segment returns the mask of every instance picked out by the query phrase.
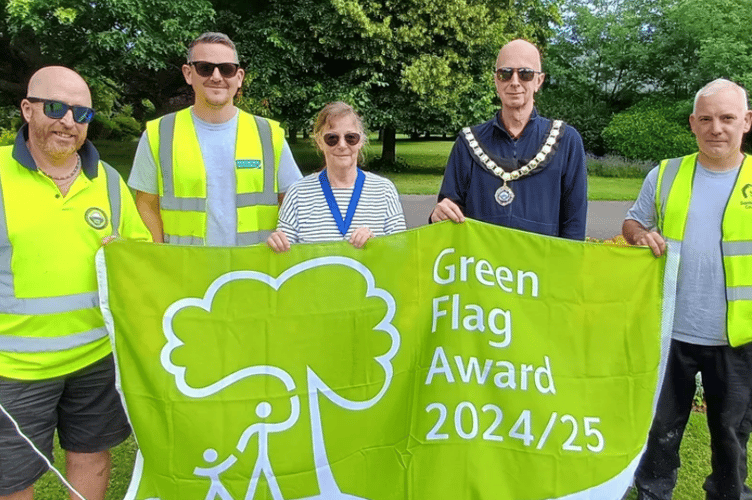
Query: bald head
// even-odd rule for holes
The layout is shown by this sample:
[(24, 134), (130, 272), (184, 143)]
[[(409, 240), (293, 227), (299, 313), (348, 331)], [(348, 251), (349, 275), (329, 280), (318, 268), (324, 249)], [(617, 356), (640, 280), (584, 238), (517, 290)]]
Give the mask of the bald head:
[(74, 71), (68, 68), (61, 66), (48, 66), (40, 69), (33, 74), (29, 82), (27, 92), (27, 96), (57, 100), (74, 105), (80, 105), (91, 107), (91, 94), (88, 86), (82, 77)]
[(528, 63), (524, 66), (541, 72), (541, 59), (539, 50), (531, 43), (525, 40), (517, 39), (508, 43), (502, 47), (499, 53), (496, 66), (497, 68), (506, 67), (521, 67), (512, 61), (523, 60)]
[[(542, 86), (545, 76), (541, 71), (541, 62), (539, 50), (532, 43), (518, 39), (508, 43), (501, 48), (496, 63), (497, 72), (495, 82), (497, 93), (501, 101), (503, 118), (509, 123), (512, 114), (518, 117), (526, 117), (521, 121), (526, 121), (531, 114), (534, 106), (534, 95)], [(510, 78), (497, 71), (505, 67), (509, 76), (509, 70), (513, 70)], [(524, 79), (520, 74), (520, 70), (527, 70)]]
[[(50, 66), (39, 69), (31, 78), (28, 85), (27, 98), (21, 101), (21, 112), (28, 125), (28, 142), (30, 151), (38, 165), (42, 164), (69, 167), (71, 162), (75, 162), (75, 154), (85, 142), (89, 124), (74, 121), (73, 110), (67, 109), (62, 117), (46, 115), (45, 110), (46, 103), (35, 100), (56, 101), (65, 105), (91, 107), (91, 94), (88, 86), (81, 76), (71, 69), (60, 66)], [(31, 101), (28, 98), (36, 98)]]

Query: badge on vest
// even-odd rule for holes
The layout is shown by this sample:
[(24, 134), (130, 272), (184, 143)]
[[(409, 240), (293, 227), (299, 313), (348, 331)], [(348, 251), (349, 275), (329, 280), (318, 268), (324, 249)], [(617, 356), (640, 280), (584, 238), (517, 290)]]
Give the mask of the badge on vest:
[(236, 159), (236, 168), (241, 169), (261, 169), (261, 160), (243, 159)]
[(89, 225), (95, 229), (99, 230), (103, 229), (107, 226), (108, 222), (108, 217), (102, 209), (95, 207), (87, 209), (84, 216), (86, 221)]
[(747, 209), (752, 209), (752, 184), (746, 184), (742, 189), (742, 195), (744, 199), (740, 204)]

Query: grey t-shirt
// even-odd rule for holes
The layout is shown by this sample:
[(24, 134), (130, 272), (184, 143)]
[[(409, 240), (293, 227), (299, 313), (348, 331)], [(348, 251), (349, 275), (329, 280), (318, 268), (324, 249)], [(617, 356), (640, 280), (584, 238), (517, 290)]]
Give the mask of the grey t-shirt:
[[(234, 155), (239, 113), (237, 111), (233, 118), (226, 122), (217, 124), (206, 122), (192, 115), (207, 175), (207, 246), (236, 246), (237, 214), (235, 204), (236, 184)], [(158, 194), (157, 170), (146, 132), (139, 141), (128, 183), (131, 188), (151, 194)], [(302, 176), (286, 141), (283, 145), (277, 177), (279, 192), (283, 193)]]
[[(672, 338), (680, 341), (700, 345), (727, 345), (726, 322), (725, 278), (721, 252), (721, 228), (724, 211), (737, 177), (739, 167), (721, 172), (706, 169), (698, 163), (693, 181), (692, 194), (680, 255), (680, 265), (678, 273), (676, 303)], [(635, 220), (648, 229), (654, 229), (656, 224), (655, 199), (658, 171), (657, 167), (648, 173), (635, 203), (625, 218)]]

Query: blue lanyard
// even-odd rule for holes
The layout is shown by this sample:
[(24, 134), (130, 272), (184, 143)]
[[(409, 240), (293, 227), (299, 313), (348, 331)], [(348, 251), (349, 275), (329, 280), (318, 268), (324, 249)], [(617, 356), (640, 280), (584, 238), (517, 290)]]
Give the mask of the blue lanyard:
[(326, 168), (319, 175), (320, 184), (331, 213), (336, 223), (341, 234), (345, 236), (350, 227), (362, 190), (365, 178), (363, 171), (357, 167), (357, 177), (344, 221), (341, 215), (341, 212), (334, 197), (332, 189), (326, 173)]

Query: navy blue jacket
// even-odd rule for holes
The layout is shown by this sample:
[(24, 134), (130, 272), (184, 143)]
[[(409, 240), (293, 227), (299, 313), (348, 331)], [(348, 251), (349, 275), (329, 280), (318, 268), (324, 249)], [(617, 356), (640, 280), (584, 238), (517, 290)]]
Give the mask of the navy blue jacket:
[[(508, 206), (500, 206), (493, 195), (504, 182), (479, 162), (462, 133), (457, 139), (449, 157), (438, 199), (449, 198), (460, 206), (465, 216), (490, 223), (542, 234), (580, 240), (585, 238), (587, 203), (587, 175), (583, 143), (579, 134), (573, 127), (566, 125), (554, 153), (527, 176), (507, 182), (516, 197)], [(513, 139), (505, 129), (499, 113), (491, 120), (473, 128), (474, 134), (486, 153), (499, 165), (509, 170), (525, 164), (537, 154), (551, 129), (551, 120), (541, 117), (535, 109), (518, 139)]]

